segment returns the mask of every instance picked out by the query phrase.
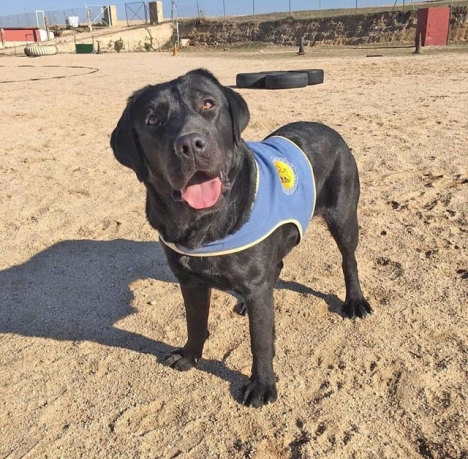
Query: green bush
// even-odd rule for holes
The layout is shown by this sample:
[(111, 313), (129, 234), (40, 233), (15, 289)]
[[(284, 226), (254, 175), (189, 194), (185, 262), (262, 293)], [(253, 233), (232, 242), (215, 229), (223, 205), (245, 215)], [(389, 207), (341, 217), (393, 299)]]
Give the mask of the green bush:
[(116, 40), (114, 43), (114, 48), (119, 54), (125, 47), (125, 45), (123, 40), (121, 39), (123, 38), (119, 38), (119, 40)]

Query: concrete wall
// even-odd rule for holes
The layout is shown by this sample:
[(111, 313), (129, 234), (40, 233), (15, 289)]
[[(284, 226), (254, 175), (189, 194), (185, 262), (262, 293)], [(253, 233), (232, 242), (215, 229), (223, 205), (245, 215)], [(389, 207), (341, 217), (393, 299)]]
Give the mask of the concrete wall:
[[(0, 30), (1, 40), (0, 44), (0, 48), (5, 47), (25, 46), (27, 44), (36, 42), (47, 41), (47, 31), (43, 29), (33, 28), (5, 28)], [(53, 39), (55, 35), (51, 32), (49, 32), (49, 39)]]
[(5, 41), (5, 46), (12, 46), (24, 44), (33, 42), (37, 42), (41, 40), (40, 32), (38, 28), (4, 28), (2, 35)]
[[(102, 51), (114, 51), (112, 44), (121, 38), (124, 42), (124, 50), (121, 52), (130, 51), (137, 51), (144, 50), (144, 43), (150, 43), (150, 33), (153, 38), (153, 48), (157, 49), (162, 46), (170, 40), (172, 36), (172, 27), (168, 22), (154, 26), (131, 28), (123, 28), (118, 31), (111, 31), (108, 33), (83, 33), (76, 36), (76, 43), (92, 43), (94, 35), (94, 40), (97, 48), (97, 41), (100, 40), (100, 46)], [(75, 53), (75, 45), (73, 40), (68, 37), (63, 39), (59, 38), (56, 41), (59, 53)]]

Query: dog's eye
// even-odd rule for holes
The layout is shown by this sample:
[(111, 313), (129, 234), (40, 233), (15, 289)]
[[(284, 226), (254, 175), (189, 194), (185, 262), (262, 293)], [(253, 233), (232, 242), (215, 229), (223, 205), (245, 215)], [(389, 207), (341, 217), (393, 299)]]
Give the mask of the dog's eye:
[(147, 118), (147, 125), (154, 126), (160, 125), (163, 123), (159, 120), (155, 116), (151, 115)]
[(202, 109), (205, 110), (209, 110), (214, 107), (214, 103), (211, 99), (207, 99), (203, 101)]

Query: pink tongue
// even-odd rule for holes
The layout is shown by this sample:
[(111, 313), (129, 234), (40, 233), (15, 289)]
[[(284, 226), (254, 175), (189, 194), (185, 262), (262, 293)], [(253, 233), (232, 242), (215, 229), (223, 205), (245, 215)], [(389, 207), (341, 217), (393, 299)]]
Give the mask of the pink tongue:
[(187, 187), (182, 194), (182, 198), (187, 202), (190, 207), (198, 210), (211, 207), (216, 204), (221, 193), (221, 182), (219, 178), (215, 178), (201, 183), (187, 186)]

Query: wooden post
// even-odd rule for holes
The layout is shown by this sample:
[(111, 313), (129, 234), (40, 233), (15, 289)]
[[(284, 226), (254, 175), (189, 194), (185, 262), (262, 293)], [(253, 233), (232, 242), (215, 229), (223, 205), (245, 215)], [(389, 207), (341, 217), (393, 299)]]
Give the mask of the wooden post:
[(299, 50), (297, 54), (298, 55), (302, 56), (305, 55), (304, 46), (304, 40), (302, 36), (300, 39)]
[(44, 21), (46, 29), (46, 43), (50, 38), (50, 31), (48, 18), (44, 16)]
[(3, 46), (4, 48), (5, 46), (5, 41), (6, 43), (4, 29), (2, 28), (0, 28), (0, 34), (1, 42)]
[(412, 53), (415, 54), (421, 54), (421, 34), (418, 34), (416, 38), (416, 47), (414, 52)]
[(87, 16), (88, 22), (89, 32), (91, 32), (93, 31), (92, 24), (91, 13), (91, 9), (89, 8), (87, 8)]

